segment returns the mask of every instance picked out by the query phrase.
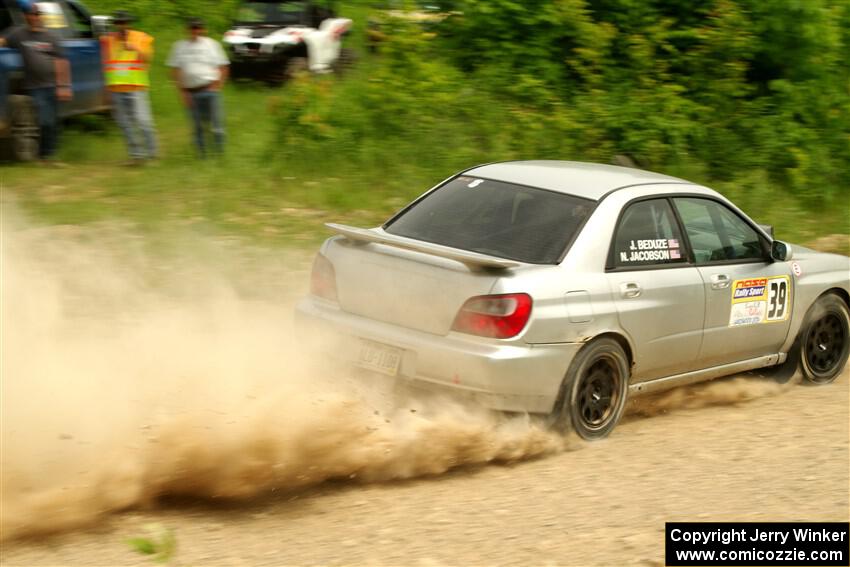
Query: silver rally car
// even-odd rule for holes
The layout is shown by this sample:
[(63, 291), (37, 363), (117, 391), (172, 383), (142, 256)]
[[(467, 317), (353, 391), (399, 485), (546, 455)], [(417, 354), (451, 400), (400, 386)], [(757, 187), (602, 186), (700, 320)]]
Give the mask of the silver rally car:
[(549, 414), (556, 425), (590, 439), (606, 436), (621, 418), (627, 397), (765, 367), (800, 368), (808, 383), (828, 383), (841, 373), (850, 352), (850, 257), (815, 252), (772, 239), (771, 229), (761, 227), (721, 195), (711, 189), (676, 178), (635, 169), (576, 162), (528, 161), (482, 165), (460, 173), (434, 187), (377, 228), (367, 229), (328, 224), (337, 234), (323, 244), (313, 266), (310, 295), (299, 303), (295, 317), (338, 359), (413, 386), (462, 394), (496, 410)]

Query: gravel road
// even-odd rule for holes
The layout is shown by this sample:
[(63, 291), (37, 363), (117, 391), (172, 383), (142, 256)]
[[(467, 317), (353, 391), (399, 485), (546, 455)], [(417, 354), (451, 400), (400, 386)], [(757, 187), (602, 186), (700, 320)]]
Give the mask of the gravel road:
[[(658, 407), (631, 414), (608, 440), (591, 444), (576, 443), (573, 449), (525, 462), (457, 469), (443, 475), (386, 483), (329, 482), (300, 492), (274, 493), (246, 503), (222, 506), (207, 502), (173, 502), (161, 507), (118, 514), (92, 528), (49, 538), (3, 544), (3, 565), (152, 565), (153, 561), (132, 551), (125, 540), (143, 534), (151, 523), (173, 531), (178, 541), (174, 565), (647, 565), (662, 565), (664, 521), (847, 521), (850, 514), (848, 439), (850, 384), (847, 370), (837, 382), (823, 387), (796, 386), (741, 402), (727, 403), (742, 396), (696, 388), (681, 390)], [(744, 386), (728, 385), (752, 396), (754, 380)]]
[[(309, 259), (232, 247), (188, 246), (192, 253), (169, 261), (143, 253), (134, 237), (97, 235), (98, 246), (61, 237), (53, 229), (3, 233), (3, 275), (3, 329), (15, 329), (3, 339), (0, 476), (1, 564), (6, 565), (156, 565), (126, 543), (153, 530), (173, 533), (177, 542), (172, 565), (662, 565), (665, 521), (848, 521), (850, 505), (850, 371), (826, 387), (780, 386), (762, 378), (740, 377), (679, 389), (636, 405), (610, 438), (591, 444), (563, 440), (520, 420), (499, 424), (473, 411), (444, 412), (431, 419), (424, 413), (387, 414), (339, 392), (337, 376), (312, 369), (299, 349), (299, 329), (281, 323), (292, 315), (291, 301), (303, 295)], [(58, 527), (73, 528), (58, 535), (13, 539), (9, 536)], [(201, 498), (163, 502), (158, 496), (190, 492)]]

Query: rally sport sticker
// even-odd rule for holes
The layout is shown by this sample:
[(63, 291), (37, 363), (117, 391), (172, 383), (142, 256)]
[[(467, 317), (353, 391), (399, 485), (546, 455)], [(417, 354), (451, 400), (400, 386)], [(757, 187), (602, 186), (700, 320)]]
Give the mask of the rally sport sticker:
[(732, 287), (731, 311), (729, 323), (730, 327), (782, 321), (788, 318), (790, 311), (790, 278), (786, 276), (774, 276), (735, 280)]

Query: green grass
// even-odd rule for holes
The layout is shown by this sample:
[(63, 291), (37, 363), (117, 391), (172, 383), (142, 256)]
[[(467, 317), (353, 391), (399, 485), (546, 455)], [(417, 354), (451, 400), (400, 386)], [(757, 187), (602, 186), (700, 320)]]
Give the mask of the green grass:
[[(143, 168), (123, 168), (127, 148), (111, 117), (86, 117), (67, 124), (62, 136), (60, 158), (70, 166), (65, 169), (48, 169), (28, 164), (0, 164), (0, 196), (4, 205), (13, 202), (37, 223), (83, 225), (110, 221), (143, 233), (160, 235), (187, 230), (242, 239), (258, 246), (314, 248), (329, 233), (322, 224), (333, 221), (374, 227), (407, 202), (453, 172), (443, 169), (469, 167), (478, 162), (515, 156), (492, 155), (481, 161), (475, 148), (469, 147), (469, 163), (464, 156), (445, 156), (446, 148), (433, 145), (417, 150), (416, 139), (401, 150), (379, 136), (354, 141), (358, 149), (367, 149), (370, 159), (347, 164), (344, 156), (315, 150), (320, 141), (311, 140), (310, 163), (299, 163), (290, 146), (285, 156), (279, 149), (280, 108), (297, 102), (298, 86), (271, 87), (255, 83), (229, 83), (223, 91), (227, 128), (226, 154), (221, 158), (202, 160), (195, 157), (190, 138), (190, 124), (175, 88), (169, 82), (164, 62), (171, 44), (180, 37), (176, 29), (157, 34), (157, 53), (152, 75), (152, 103), (163, 158)], [(827, 235), (850, 235), (850, 218), (841, 207), (813, 214), (804, 203), (772, 187), (768, 180), (756, 177), (714, 185), (759, 222), (775, 225), (777, 238), (806, 244)], [(330, 86), (355, 95), (370, 77), (375, 56), (361, 55), (356, 71), (341, 79), (320, 79), (346, 83)], [(848, 238), (833, 238), (832, 250), (850, 253)], [(389, 165), (381, 160), (382, 155), (394, 156)], [(689, 172), (666, 171), (687, 177)]]
[(129, 547), (138, 554), (149, 556), (156, 562), (164, 564), (170, 562), (173, 558), (177, 549), (177, 540), (174, 531), (158, 524), (149, 524), (145, 526), (147, 534), (143, 537), (137, 537), (129, 539), (126, 542)]
[[(269, 110), (275, 105), (286, 104), (287, 88), (251, 83), (227, 84), (224, 95), (227, 130), (226, 155), (204, 160), (196, 158), (190, 137), (190, 124), (175, 88), (170, 83), (163, 62), (171, 42), (177, 38), (175, 34), (158, 38), (157, 60), (153, 69), (151, 98), (161, 149), (161, 160), (138, 169), (121, 165), (127, 158), (124, 140), (111, 117), (90, 116), (69, 121), (63, 130), (59, 158), (70, 167), (52, 170), (35, 164), (0, 164), (0, 187), (3, 203), (14, 202), (38, 223), (77, 224), (116, 220), (147, 233), (177, 226), (189, 226), (275, 245), (307, 243), (312, 246), (326, 234), (321, 225), (329, 220), (344, 220), (369, 224), (379, 222), (395, 205), (370, 200), (326, 198), (347, 192), (344, 182), (329, 175), (310, 179), (289, 175), (276, 161), (273, 148), (275, 123)], [(350, 206), (327, 209), (322, 206), (347, 200)]]

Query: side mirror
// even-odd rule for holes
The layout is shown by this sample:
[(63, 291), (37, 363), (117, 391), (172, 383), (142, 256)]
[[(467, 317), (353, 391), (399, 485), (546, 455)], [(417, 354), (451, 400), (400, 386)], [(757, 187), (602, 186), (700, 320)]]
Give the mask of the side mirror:
[(778, 240), (774, 240), (771, 245), (771, 258), (775, 261), (783, 262), (792, 259), (793, 255), (790, 245), (784, 242)]

